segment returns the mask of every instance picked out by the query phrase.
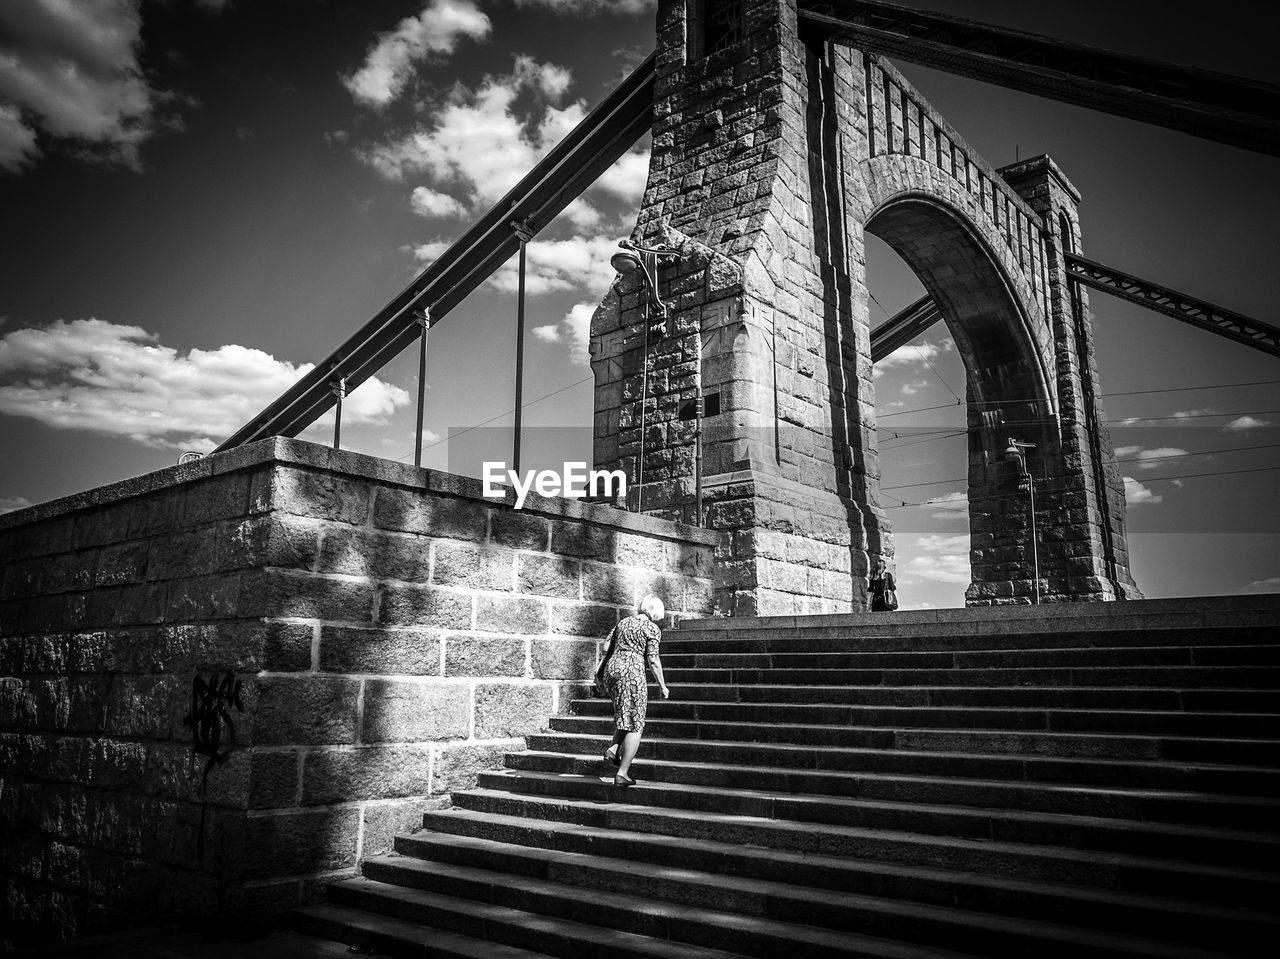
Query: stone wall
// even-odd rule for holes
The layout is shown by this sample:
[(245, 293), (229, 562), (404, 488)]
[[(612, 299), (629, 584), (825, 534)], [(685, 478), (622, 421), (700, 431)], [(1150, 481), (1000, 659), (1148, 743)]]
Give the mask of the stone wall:
[(481, 499), (479, 482), (278, 438), (0, 518), (0, 876), (4, 941), (58, 938), (181, 916), (241, 922), (317, 897), (327, 879), (352, 875), (360, 858), (387, 850), (394, 832), (415, 829), (423, 809), (442, 802), (566, 703), (594, 665), (598, 640), (646, 591), (660, 594), (676, 618), (710, 610), (713, 534), (600, 506), (531, 496), (521, 511), (508, 502)]

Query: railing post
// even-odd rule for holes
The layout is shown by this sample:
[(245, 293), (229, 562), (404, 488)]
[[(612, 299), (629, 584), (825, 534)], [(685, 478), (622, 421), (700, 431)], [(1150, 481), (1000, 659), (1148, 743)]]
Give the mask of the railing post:
[(428, 336), (431, 319), (430, 308), (426, 307), (416, 316), (421, 329), (420, 340), (418, 380), (418, 389), (414, 467), (421, 467), (425, 401), (427, 349)]
[(515, 363), (515, 380), (513, 459), (512, 470), (520, 476), (522, 419), (523, 365), (523, 357), (525, 313), (526, 248), (534, 234), (526, 222), (513, 222), (512, 226), (520, 242), (518, 274), (517, 329)]
[(333, 447), (334, 451), (340, 449), (342, 410), (343, 399), (346, 393), (345, 377), (340, 377), (335, 381), (331, 381), (330, 387), (336, 399), (335, 404), (335, 417)]

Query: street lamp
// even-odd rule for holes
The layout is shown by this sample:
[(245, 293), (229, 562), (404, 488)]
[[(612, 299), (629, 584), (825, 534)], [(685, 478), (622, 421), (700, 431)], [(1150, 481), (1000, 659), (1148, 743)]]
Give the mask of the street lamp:
[(619, 242), (620, 250), (612, 255), (610, 265), (621, 275), (641, 274), (643, 284), (647, 289), (647, 308), (643, 328), (643, 339), (641, 365), (642, 387), (640, 418), (640, 441), (637, 472), (637, 513), (642, 512), (642, 506), (647, 396), (647, 367), (649, 347), (650, 325), (654, 318), (665, 320), (667, 313), (667, 306), (660, 297), (657, 282), (657, 274), (660, 264), (675, 262), (679, 257), (678, 251), (668, 247), (643, 247), (625, 239)]
[(1030, 504), (1030, 529), (1033, 558), (1033, 603), (1038, 605), (1040, 596), (1037, 539), (1036, 534), (1034, 480), (1026, 465), (1026, 460), (1023, 450), (1035, 448), (1033, 443), (1022, 442), (1010, 437), (1005, 452), (1005, 460), (1017, 464), (1019, 475), (1019, 491), (1028, 491)]

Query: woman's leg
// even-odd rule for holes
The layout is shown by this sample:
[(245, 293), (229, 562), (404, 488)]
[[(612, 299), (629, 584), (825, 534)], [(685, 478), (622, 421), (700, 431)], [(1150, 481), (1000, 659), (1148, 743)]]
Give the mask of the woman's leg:
[(621, 761), (617, 773), (624, 776), (629, 775), (629, 767), (637, 752), (641, 738), (641, 731), (619, 731), (623, 737), (621, 741), (620, 756)]
[(623, 742), (626, 732), (620, 729), (615, 728), (610, 745), (605, 750), (607, 756), (611, 751), (616, 759), (621, 754), (620, 744)]

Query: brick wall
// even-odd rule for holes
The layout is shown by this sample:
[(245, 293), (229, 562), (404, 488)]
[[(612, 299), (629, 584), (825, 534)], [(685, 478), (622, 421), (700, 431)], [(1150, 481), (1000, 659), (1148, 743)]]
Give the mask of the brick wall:
[[(479, 482), (280, 438), (0, 518), (0, 867), (6, 940), (61, 938), (176, 916), (253, 918), (317, 896), (326, 880), (352, 874), (360, 857), (387, 850), (393, 833), (415, 828), (423, 809), (443, 801), (557, 711), (589, 673), (600, 637), (647, 591), (660, 594), (676, 618), (710, 609), (712, 533), (602, 507), (531, 496), (523, 509), (481, 498)], [(192, 708), (196, 681), (207, 688), (202, 710)]]

